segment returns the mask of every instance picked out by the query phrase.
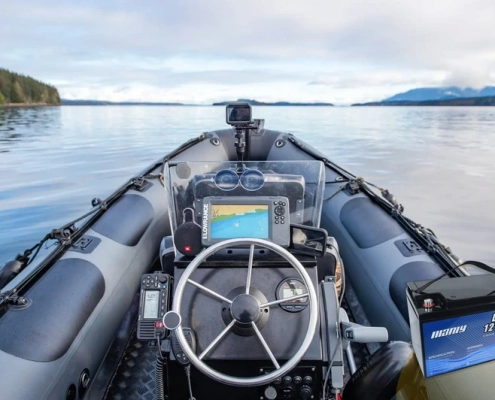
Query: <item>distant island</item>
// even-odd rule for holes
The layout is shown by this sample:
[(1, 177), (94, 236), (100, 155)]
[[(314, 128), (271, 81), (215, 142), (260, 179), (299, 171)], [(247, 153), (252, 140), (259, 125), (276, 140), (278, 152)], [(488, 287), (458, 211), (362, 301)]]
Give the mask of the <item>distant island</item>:
[(420, 105), (425, 106), (495, 106), (495, 86), (487, 86), (481, 89), (465, 88), (461, 88), (454, 86), (449, 87), (427, 88), (420, 88), (412, 89), (406, 92), (397, 94), (381, 101), (353, 104), (352, 106), (416, 106)]
[(387, 101), (364, 103), (352, 104), (352, 106), (495, 106), (495, 96), (487, 96), (485, 97), (457, 98), (451, 99), (432, 100), (420, 101)]
[[(247, 103), (253, 106), (335, 106), (331, 103), (321, 103), (319, 102), (315, 103), (311, 103), (297, 102), (295, 103), (282, 101), (278, 102), (260, 102), (256, 100), (248, 99), (238, 99), (237, 102), (242, 102)], [(211, 104), (214, 106), (225, 106), (233, 101), (225, 101), (223, 102), (218, 102)]]
[(154, 106), (184, 106), (188, 104), (178, 103), (156, 102), (112, 102), (108, 101), (88, 100), (74, 100), (62, 99), (61, 102), (62, 105), (67, 105), (76, 106), (81, 105), (104, 106), (110, 106), (114, 105), (119, 106), (133, 106), (137, 105)]
[[(128, 101), (122, 102), (117, 102), (93, 100), (77, 100), (61, 99), (61, 105), (74, 106), (86, 105), (97, 106), (134, 106), (138, 105), (147, 106), (200, 106), (200, 105), (172, 102), (132, 102)], [(278, 102), (270, 103), (247, 99), (239, 99), (238, 102), (246, 102), (254, 106), (334, 106), (330, 103), (304, 103)], [(212, 106), (225, 106), (232, 102), (228, 101), (223, 102), (213, 103)]]
[(44, 83), (27, 76), (22, 75), (0, 68), (0, 105), (60, 105), (60, 99), (58, 91), (55, 87)]

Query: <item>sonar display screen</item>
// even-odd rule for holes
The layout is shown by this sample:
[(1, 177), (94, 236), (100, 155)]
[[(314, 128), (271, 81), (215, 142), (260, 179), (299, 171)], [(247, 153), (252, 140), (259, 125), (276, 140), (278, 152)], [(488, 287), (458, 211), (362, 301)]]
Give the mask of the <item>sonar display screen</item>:
[(259, 204), (255, 205), (241, 205), (211, 204), (211, 211), (210, 238), (215, 239), (248, 238), (261, 238), (265, 239), (269, 238), (269, 212), (268, 205)]

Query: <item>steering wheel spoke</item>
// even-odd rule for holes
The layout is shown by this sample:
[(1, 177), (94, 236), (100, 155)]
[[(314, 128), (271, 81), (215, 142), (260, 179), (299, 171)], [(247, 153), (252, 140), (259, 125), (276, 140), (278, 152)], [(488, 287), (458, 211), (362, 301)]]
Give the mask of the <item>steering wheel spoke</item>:
[(303, 293), (305, 294), (301, 294), (290, 297), (277, 300), (261, 304), (260, 307), (261, 308), (268, 307), (279, 304), (289, 302), (293, 300), (296, 300), (304, 297), (308, 297), (308, 293)]
[(251, 244), (250, 249), (249, 259), (248, 266), (247, 278), (246, 289), (246, 294), (250, 294), (250, 289), (252, 276), (252, 272), (254, 253), (254, 244)]
[(193, 279), (188, 279), (187, 282), (189, 283), (212, 296), (217, 298), (229, 304), (232, 304), (232, 300), (230, 300), (214, 291), (205, 287), (197, 282), (192, 280)]
[(199, 360), (202, 360), (221, 340), (230, 330), (235, 324), (236, 320), (232, 320), (230, 324), (221, 332), (199, 356)]
[(269, 356), (274, 365), (275, 365), (276, 369), (280, 369), (280, 366), (274, 355), (266, 342), (258, 328), (254, 322), (250, 322), (256, 334), (263, 346), (266, 352)]

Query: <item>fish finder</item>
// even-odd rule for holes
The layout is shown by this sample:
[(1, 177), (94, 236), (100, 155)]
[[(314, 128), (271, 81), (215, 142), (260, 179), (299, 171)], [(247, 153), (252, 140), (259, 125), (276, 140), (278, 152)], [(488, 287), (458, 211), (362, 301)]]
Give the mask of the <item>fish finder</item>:
[(229, 196), (227, 197), (207, 197), (203, 198), (201, 236), (203, 246), (209, 246), (227, 239), (240, 238), (257, 238), (266, 239), (284, 247), (288, 247), (290, 242), (290, 226), (289, 203), (288, 198), (264, 196), (255, 197), (241, 196)]

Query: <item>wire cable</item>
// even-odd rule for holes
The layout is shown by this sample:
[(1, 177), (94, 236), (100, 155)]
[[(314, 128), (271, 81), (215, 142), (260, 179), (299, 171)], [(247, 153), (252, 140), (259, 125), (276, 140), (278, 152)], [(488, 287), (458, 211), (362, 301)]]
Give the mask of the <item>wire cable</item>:
[(193, 395), (192, 390), (191, 379), (190, 374), (191, 376), (191, 367), (189, 364), (188, 366), (184, 368), (186, 375), (188, 383), (189, 396), (189, 400), (196, 400)]

